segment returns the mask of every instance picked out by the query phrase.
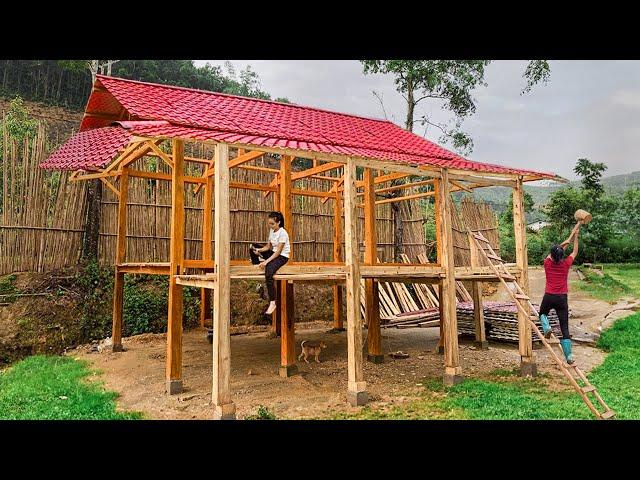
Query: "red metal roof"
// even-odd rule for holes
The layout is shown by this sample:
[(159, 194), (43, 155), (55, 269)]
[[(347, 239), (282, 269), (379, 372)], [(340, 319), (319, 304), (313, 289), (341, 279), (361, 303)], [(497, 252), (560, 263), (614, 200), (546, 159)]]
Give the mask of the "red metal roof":
[(116, 126), (112, 127), (104, 127), (80, 132), (74, 135), (55, 152), (39, 165), (42, 168), (60, 170), (90, 169), (103, 167), (113, 159), (119, 150), (123, 149), (130, 141), (131, 133), (122, 127)]
[[(311, 152), (336, 153), (382, 160), (447, 167), (489, 173), (514, 173), (554, 179), (554, 174), (513, 168), (471, 161), (419, 136), (407, 131), (388, 121), (373, 119), (296, 105), (172, 86), (154, 84), (98, 75), (83, 118), (80, 135), (113, 124), (115, 120), (121, 120), (119, 130), (146, 136), (177, 137), (223, 141), (261, 146), (288, 148)], [(97, 158), (70, 157), (67, 148), (65, 157), (55, 152), (55, 163), (49, 159), (41, 165), (46, 168), (82, 168), (77, 165), (97, 166)], [(106, 144), (102, 152), (113, 145), (113, 133), (105, 133), (102, 141), (92, 137), (93, 142)], [(80, 139), (70, 139), (77, 146)], [(99, 147), (87, 146), (88, 151)], [(63, 157), (68, 159), (68, 166), (63, 161)], [(82, 152), (76, 148), (77, 155)]]

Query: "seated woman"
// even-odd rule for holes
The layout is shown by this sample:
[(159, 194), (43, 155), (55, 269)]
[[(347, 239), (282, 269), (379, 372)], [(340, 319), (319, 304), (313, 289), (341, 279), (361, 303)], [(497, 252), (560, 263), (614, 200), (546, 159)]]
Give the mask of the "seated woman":
[[(274, 276), (278, 269), (288, 262), (290, 252), (290, 242), (288, 233), (284, 227), (284, 218), (281, 212), (269, 212), (267, 223), (270, 229), (269, 238), (266, 244), (262, 244), (252, 243), (250, 247), (250, 255), (252, 264), (260, 266), (265, 272), (265, 277), (270, 303), (268, 308), (265, 313), (270, 314), (274, 312), (276, 308), (276, 294), (273, 276)], [(271, 253), (268, 257), (260, 255), (265, 252)]]
[[(578, 223), (567, 240), (559, 245), (553, 245), (549, 254), (544, 261), (544, 267), (546, 279), (545, 293), (539, 311), (543, 332), (546, 338), (551, 338), (551, 329), (548, 319), (548, 315), (551, 309), (555, 310), (558, 316), (562, 333), (561, 346), (568, 364), (574, 363), (572, 352), (568, 321), (569, 311), (567, 293), (568, 295), (568, 275), (570, 267), (573, 263), (578, 253), (578, 241), (580, 224)], [(564, 258), (564, 248), (570, 243), (572, 235), (574, 236), (572, 253), (568, 257)]]

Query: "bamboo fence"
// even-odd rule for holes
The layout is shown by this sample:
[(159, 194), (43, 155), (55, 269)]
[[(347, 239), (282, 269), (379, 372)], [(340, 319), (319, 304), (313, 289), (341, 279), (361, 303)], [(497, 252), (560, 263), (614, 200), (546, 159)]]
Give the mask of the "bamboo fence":
[[(70, 182), (68, 172), (51, 172), (40, 169), (38, 165), (50, 153), (44, 124), (40, 124), (36, 135), (19, 145), (2, 130), (3, 146), (1, 164), (2, 203), (0, 207), (0, 274), (22, 271), (44, 271), (76, 265), (80, 259), (86, 219), (86, 196), (87, 182)], [(171, 206), (170, 182), (130, 177), (127, 212), (127, 262), (168, 262)], [(334, 207), (331, 199), (323, 203), (318, 197), (293, 196), (293, 226), (287, 226), (293, 236), (294, 258), (299, 261), (332, 261), (333, 255)], [(232, 259), (245, 259), (249, 242), (265, 242), (268, 235), (265, 216), (275, 208), (273, 193), (267, 196), (262, 191), (231, 189)], [(117, 226), (117, 197), (109, 188), (102, 188), (98, 258), (102, 265), (113, 265)], [(185, 258), (201, 259), (202, 247), (202, 189), (196, 193), (196, 185), (188, 185), (185, 197), (186, 220), (185, 229)], [(420, 203), (414, 200), (399, 203), (404, 216), (405, 251), (415, 262), (419, 253), (427, 252), (424, 243), (424, 215), (420, 213)], [(378, 255), (381, 261), (393, 261), (393, 222), (390, 204), (376, 206), (378, 243)], [(236, 168), (232, 170), (231, 180), (236, 182), (268, 184), (274, 177), (273, 173)], [(157, 158), (144, 156), (131, 167), (141, 170), (170, 173), (169, 167)], [(306, 178), (296, 182), (295, 189), (329, 190), (335, 182), (314, 178)], [(207, 158), (213, 154), (209, 145), (188, 144), (185, 153)], [(364, 214), (360, 208), (358, 223), (360, 247), (363, 253)], [(188, 175), (201, 175), (203, 166), (188, 163)], [(263, 166), (273, 167), (273, 160), (261, 159)]]

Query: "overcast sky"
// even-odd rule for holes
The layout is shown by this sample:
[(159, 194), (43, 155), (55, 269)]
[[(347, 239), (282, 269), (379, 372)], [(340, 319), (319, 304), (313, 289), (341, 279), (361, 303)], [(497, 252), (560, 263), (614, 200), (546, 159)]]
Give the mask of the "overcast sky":
[[(574, 180), (573, 167), (578, 158), (585, 157), (608, 164), (607, 176), (640, 170), (640, 160), (637, 154), (640, 137), (640, 61), (551, 61), (551, 83), (537, 86), (528, 94), (519, 95), (525, 83), (522, 77), (526, 61), (495, 61), (487, 69), (485, 78), (489, 86), (475, 90), (477, 112), (463, 123), (463, 129), (474, 139), (474, 151), (467, 157), (478, 161), (554, 172)], [(374, 90), (382, 94), (387, 117), (402, 127), (405, 116), (404, 100), (395, 90), (392, 77), (383, 75), (364, 75), (358, 61), (265, 61), (231, 61), (237, 72), (249, 65), (260, 75), (262, 89), (274, 97), (286, 97), (293, 103), (377, 118), (385, 118), (380, 103), (372, 94)], [(451, 117), (440, 109), (440, 105), (425, 101), (420, 104), (416, 117), (426, 113), (439, 121), (445, 121)], [(428, 140), (437, 141), (441, 133), (432, 127), (425, 133)], [(413, 131), (421, 136), (425, 134), (424, 128), (417, 123)], [(209, 60), (212, 64), (223, 65), (225, 61)], [(198, 65), (208, 62), (197, 60)]]

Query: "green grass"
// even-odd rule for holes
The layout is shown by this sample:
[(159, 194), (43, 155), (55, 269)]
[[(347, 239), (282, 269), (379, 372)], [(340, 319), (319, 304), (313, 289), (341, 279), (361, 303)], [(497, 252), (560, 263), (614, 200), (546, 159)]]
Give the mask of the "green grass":
[(115, 403), (116, 393), (105, 391), (101, 384), (87, 381), (87, 377), (93, 374), (84, 361), (78, 361), (68, 357), (36, 355), (25, 359), (0, 373), (0, 419), (54, 419), (58, 420), (83, 419), (138, 419), (143, 417), (138, 412), (117, 412)]
[(615, 303), (621, 298), (627, 296), (634, 296), (640, 298), (640, 268), (636, 264), (622, 265), (612, 265), (604, 265), (603, 275), (601, 276), (587, 269), (580, 269), (585, 276), (585, 281), (574, 282), (571, 284), (593, 297), (611, 303)]
[[(548, 389), (552, 381), (550, 374), (542, 372), (535, 380), (518, 377), (516, 371), (500, 369), (492, 372), (484, 379), (468, 378), (463, 382), (450, 388), (444, 387), (439, 379), (425, 379), (422, 383), (425, 389), (414, 402), (389, 408), (365, 407), (355, 414), (329, 413), (329, 418), (344, 419), (481, 419), (485, 420), (564, 419), (594, 419), (592, 415), (575, 391), (565, 383), (560, 391)], [(636, 313), (617, 322), (603, 333), (597, 346), (609, 353), (602, 364), (591, 371), (588, 376), (603, 398), (616, 413), (617, 419), (640, 419), (640, 313)]]

